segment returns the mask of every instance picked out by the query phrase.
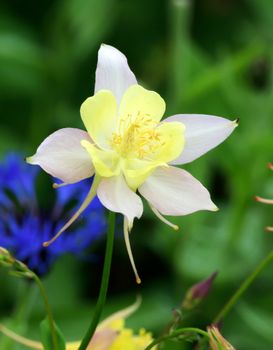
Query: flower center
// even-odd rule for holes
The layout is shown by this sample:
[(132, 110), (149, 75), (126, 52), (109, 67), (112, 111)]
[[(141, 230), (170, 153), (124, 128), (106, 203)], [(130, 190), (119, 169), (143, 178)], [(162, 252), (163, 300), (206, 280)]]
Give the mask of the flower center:
[(118, 127), (116, 132), (112, 134), (111, 145), (123, 158), (130, 157), (143, 159), (147, 159), (152, 154), (156, 152), (159, 147), (163, 145), (160, 133), (156, 130), (157, 122), (154, 121), (149, 114), (145, 114), (138, 112), (135, 116), (131, 115), (124, 117), (120, 118)]

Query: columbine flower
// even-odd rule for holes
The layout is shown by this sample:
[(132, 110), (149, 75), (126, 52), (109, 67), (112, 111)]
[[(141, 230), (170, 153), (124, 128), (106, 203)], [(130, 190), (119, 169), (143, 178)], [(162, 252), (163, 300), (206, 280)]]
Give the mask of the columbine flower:
[[(258, 196), (255, 196), (255, 200), (262, 203), (266, 204), (273, 205), (273, 199), (269, 199)], [(269, 232), (273, 232), (273, 226), (268, 226), (264, 229)], [(269, 169), (272, 170), (273, 170), (273, 164), (269, 163), (268, 166)]]
[(216, 326), (209, 326), (207, 330), (208, 330), (208, 334), (210, 339), (209, 342), (209, 343), (211, 350), (235, 350), (235, 349), (221, 334), (219, 330)]
[(0, 225), (0, 245), (11, 251), (16, 258), (26, 263), (29, 267), (40, 275), (45, 274), (56, 258), (65, 253), (71, 253), (77, 255), (83, 255), (84, 251), (90, 246), (90, 243), (100, 236), (105, 230), (105, 223), (104, 210), (97, 199), (93, 201), (91, 206), (88, 208), (89, 214), (81, 223), (66, 235), (62, 237), (56, 245), (52, 245), (49, 249), (45, 249), (42, 244), (46, 240), (52, 238), (53, 232), (61, 228), (67, 219), (71, 216), (71, 212), (77, 203), (81, 200), (82, 193), (88, 189), (89, 185), (86, 180), (81, 182), (78, 186), (73, 185), (62, 188), (57, 192), (54, 206), (48, 210), (39, 208), (35, 187), (36, 179), (39, 172), (38, 168), (34, 168), (30, 169), (18, 155), (12, 154), (7, 156), (0, 166), (0, 214), (1, 218)]
[[(151, 333), (146, 332), (144, 329), (140, 329), (139, 334), (134, 334), (133, 330), (125, 327), (125, 319), (133, 313), (139, 307), (139, 300), (134, 305), (113, 314), (99, 324), (93, 337), (86, 350), (118, 350), (122, 349), (131, 350), (144, 350), (153, 340)], [(26, 346), (32, 349), (43, 350), (44, 348), (40, 342), (28, 339), (17, 334), (0, 324), (0, 332), (11, 338), (17, 342)], [(77, 350), (81, 342), (77, 341), (75, 342), (68, 342), (66, 345), (66, 350)]]
[(134, 263), (129, 242), (129, 232), (132, 228), (134, 219), (141, 217), (143, 210), (141, 195), (147, 200), (155, 215), (175, 229), (179, 228), (165, 219), (163, 215), (181, 216), (200, 210), (218, 210), (211, 200), (209, 193), (202, 184), (187, 172), (172, 165), (189, 163), (216, 146), (228, 137), (237, 125), (236, 121), (230, 121), (224, 118), (206, 115), (175, 115), (160, 122), (165, 110), (165, 103), (161, 96), (155, 92), (147, 90), (140, 86), (129, 67), (125, 56), (115, 48), (107, 45), (102, 45), (98, 54), (98, 63), (96, 73), (95, 94), (84, 101), (80, 110), (82, 119), (87, 131), (70, 128), (60, 129), (45, 139), (39, 147), (35, 155), (27, 159), (28, 163), (40, 165), (46, 172), (60, 179), (66, 184), (78, 182), (95, 174), (94, 182), (84, 202), (69, 222), (56, 234), (55, 239), (76, 219), (92, 200), (96, 193), (104, 206), (110, 210), (124, 215), (124, 236), (130, 259), (138, 282), (140, 282)]

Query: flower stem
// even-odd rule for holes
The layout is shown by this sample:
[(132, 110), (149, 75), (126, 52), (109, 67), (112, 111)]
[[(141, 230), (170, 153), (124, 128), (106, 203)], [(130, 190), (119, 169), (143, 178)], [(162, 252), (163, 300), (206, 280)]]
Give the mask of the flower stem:
[(54, 350), (58, 350), (57, 336), (54, 324), (54, 322), (52, 310), (49, 303), (46, 291), (43, 284), (38, 276), (33, 272), (32, 271), (34, 281), (35, 281), (39, 288), (43, 299), (49, 323), (50, 331), (51, 333), (53, 346)]
[(171, 55), (170, 59), (169, 96), (169, 108), (171, 108), (170, 113), (174, 112), (181, 104), (181, 91), (184, 93), (189, 78), (190, 64), (191, 60), (189, 56), (189, 39), (191, 16), (191, 10), (192, 6), (190, 0), (169, 0), (169, 17), (170, 39), (170, 49)]
[(110, 273), (112, 257), (114, 239), (115, 223), (115, 213), (109, 211), (108, 225), (107, 240), (106, 247), (104, 264), (102, 278), (99, 295), (96, 306), (94, 314), (89, 327), (78, 349), (79, 350), (85, 350), (89, 344), (95, 332), (97, 326), (99, 322), (100, 318), (105, 302), (108, 286)]
[(162, 336), (156, 339), (145, 348), (144, 350), (149, 350), (153, 348), (156, 345), (166, 340), (172, 339), (184, 334), (185, 333), (197, 333), (207, 338), (209, 338), (208, 333), (205, 331), (198, 328), (191, 327), (187, 327), (185, 328), (181, 328), (174, 331), (170, 334)]
[(236, 291), (231, 297), (214, 319), (212, 323), (217, 323), (223, 319), (228, 313), (238, 300), (241, 296), (249, 287), (258, 276), (267, 266), (273, 259), (273, 249), (258, 265), (255, 269), (242, 283)]

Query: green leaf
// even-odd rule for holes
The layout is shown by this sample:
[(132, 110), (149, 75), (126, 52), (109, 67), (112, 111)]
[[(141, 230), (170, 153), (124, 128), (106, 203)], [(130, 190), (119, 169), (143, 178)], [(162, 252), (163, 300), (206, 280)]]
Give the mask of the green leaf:
[[(52, 350), (54, 349), (50, 327), (50, 325), (48, 320), (47, 318), (42, 321), (40, 325), (41, 335), (41, 339), (44, 349), (45, 350)], [(57, 345), (57, 349), (55, 350), (65, 350), (66, 346), (64, 337), (62, 333), (56, 324), (54, 322), (54, 327), (56, 334)]]

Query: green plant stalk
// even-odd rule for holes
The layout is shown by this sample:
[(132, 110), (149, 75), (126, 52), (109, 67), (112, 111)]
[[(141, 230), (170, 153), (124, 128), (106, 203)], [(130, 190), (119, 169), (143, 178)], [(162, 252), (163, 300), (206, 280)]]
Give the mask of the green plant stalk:
[(170, 61), (169, 68), (170, 66), (169, 89), (168, 104), (170, 109), (168, 113), (174, 113), (181, 104), (181, 92), (186, 90), (190, 60), (188, 56), (189, 44), (189, 36), (191, 16), (191, 0), (169, 0), (169, 14), (170, 42)]
[(111, 265), (113, 249), (114, 240), (115, 222), (115, 213), (109, 211), (108, 225), (107, 240), (106, 247), (104, 264), (102, 278), (99, 295), (96, 306), (94, 314), (89, 327), (78, 349), (79, 350), (85, 350), (89, 344), (95, 332), (97, 326), (99, 322), (100, 318), (105, 302), (108, 288), (109, 280)]
[(245, 292), (258, 276), (267, 266), (273, 259), (273, 249), (260, 263), (251, 274), (247, 277), (228, 301), (214, 319), (213, 322), (215, 324), (222, 320), (225, 317), (235, 304), (242, 295)]
[(145, 348), (144, 350), (150, 350), (156, 345), (162, 342), (170, 339), (175, 338), (186, 333), (197, 333), (209, 339), (209, 336), (207, 332), (198, 328), (191, 327), (187, 327), (185, 328), (181, 328), (174, 331), (170, 334), (163, 336), (162, 336), (157, 339), (156, 339)]
[(49, 303), (46, 291), (43, 284), (39, 278), (36, 274), (32, 272), (33, 274), (33, 278), (38, 286), (40, 290), (43, 299), (49, 323), (52, 339), (53, 344), (53, 348), (56, 350), (58, 350), (57, 336), (54, 324), (54, 322), (52, 310)]

